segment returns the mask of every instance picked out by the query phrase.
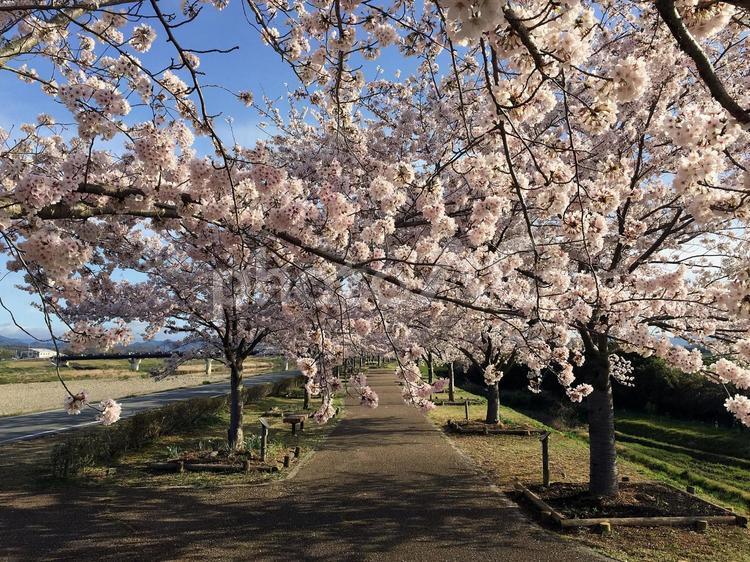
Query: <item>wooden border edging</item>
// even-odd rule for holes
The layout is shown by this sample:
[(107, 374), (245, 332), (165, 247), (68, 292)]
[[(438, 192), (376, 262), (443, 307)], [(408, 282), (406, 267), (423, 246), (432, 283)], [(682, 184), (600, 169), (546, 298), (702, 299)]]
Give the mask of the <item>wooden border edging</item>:
[(736, 524), (736, 516), (701, 516), (673, 516), (651, 517), (634, 517), (592, 518), (582, 519), (574, 518), (561, 520), (560, 523), (563, 528), (582, 527), (596, 526), (602, 523), (608, 522), (613, 526), (683, 526), (688, 527), (696, 525), (698, 521), (704, 521), (708, 523), (721, 524)]
[(530, 501), (539, 509), (542, 516), (546, 518), (552, 517), (556, 521), (561, 518), (563, 518), (563, 516), (556, 512), (535, 494), (519, 482), (515, 482), (515, 486), (517, 490), (522, 492), (525, 497)]
[[(613, 526), (676, 526), (695, 527), (702, 524), (700, 522), (719, 524), (733, 524), (744, 527), (748, 525), (747, 517), (737, 515), (726, 509), (701, 499), (697, 499), (724, 511), (726, 515), (667, 516), (651, 517), (613, 517), (591, 518), (569, 518), (554, 509), (537, 495), (518, 481), (513, 485), (537, 508), (543, 517), (552, 519), (560, 528), (591, 527), (596, 527), (604, 523), (608, 523)], [(681, 493), (687, 493), (667, 484), (665, 485)]]
[(301, 455), (301, 448), (298, 446), (287, 450), (283, 461), (275, 461), (269, 464), (258, 466), (250, 466), (246, 459), (240, 464), (208, 463), (191, 463), (183, 461), (175, 462), (154, 462), (147, 465), (148, 470), (159, 472), (173, 472), (177, 473), (188, 472), (242, 473), (253, 472), (266, 472), (271, 473), (280, 471), (279, 463), (286, 469), (298, 462)]
[(480, 429), (466, 429), (462, 427), (454, 421), (452, 419), (448, 424), (449, 428), (457, 433), (469, 435), (517, 435), (524, 436), (541, 435), (545, 433), (545, 431), (540, 429), (492, 429), (488, 428)]
[[(465, 400), (458, 401), (454, 400), (455, 401), (443, 400), (434, 400), (433, 402), (438, 406), (464, 406), (467, 401)], [(477, 399), (468, 399), (468, 405), (479, 405), (484, 404), (484, 401)]]

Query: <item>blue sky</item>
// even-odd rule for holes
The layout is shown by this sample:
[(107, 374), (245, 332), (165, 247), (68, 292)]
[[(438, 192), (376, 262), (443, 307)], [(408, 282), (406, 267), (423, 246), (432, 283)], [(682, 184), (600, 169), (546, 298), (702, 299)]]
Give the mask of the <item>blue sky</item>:
[[(237, 50), (227, 54), (202, 54), (200, 70), (207, 74), (201, 80), (206, 85), (219, 84), (233, 91), (250, 90), (259, 102), (264, 96), (280, 100), (279, 107), (284, 111), (286, 92), (295, 90), (299, 85), (295, 76), (274, 51), (260, 40), (258, 32), (248, 24), (240, 1), (233, 0), (227, 8), (220, 12), (207, 5), (195, 23), (175, 29), (175, 35), (184, 48), (200, 50), (205, 49), (227, 49), (238, 46)], [(23, 83), (13, 74), (0, 70), (0, 126), (6, 130), (17, 129), (20, 124), (35, 120), (37, 114), (43, 112), (51, 114), (60, 124), (73, 121), (64, 106), (55, 103), (36, 86)], [(268, 135), (260, 125), (262, 119), (253, 109), (247, 108), (225, 90), (206, 86), (204, 90), (210, 111), (223, 114), (215, 120), (220, 136), (231, 139), (225, 117), (231, 117), (235, 137), (240, 144), (249, 145)], [(34, 335), (44, 336), (46, 331), (41, 313), (31, 305), (35, 297), (14, 287), (22, 282), (22, 275), (7, 272), (5, 265), (8, 256), (0, 254), (0, 295), (7, 306), (11, 308), (17, 320)], [(388, 48), (377, 61), (369, 66), (366, 74), (367, 78), (375, 78), (375, 64), (386, 68), (384, 76), (393, 79), (397, 69), (412, 70), (416, 64), (415, 60), (405, 61), (394, 48)], [(166, 43), (164, 33), (157, 28), (158, 37), (150, 52), (139, 57), (147, 66), (153, 68), (165, 66), (177, 53)], [(14, 336), (20, 333), (5, 310), (0, 310), (0, 335)], [(32, 67), (39, 61), (18, 59), (11, 64), (17, 67), (25, 62)], [(160, 4), (165, 12), (178, 3), (171, 1)], [(36, 67), (41, 75), (45, 77), (45, 65)]]

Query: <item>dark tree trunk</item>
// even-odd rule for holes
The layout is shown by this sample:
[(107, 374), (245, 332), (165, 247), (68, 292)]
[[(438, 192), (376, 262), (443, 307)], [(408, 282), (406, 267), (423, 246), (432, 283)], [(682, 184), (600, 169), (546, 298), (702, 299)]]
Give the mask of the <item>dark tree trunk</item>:
[(432, 352), (428, 352), (427, 367), (428, 365), (428, 383), (431, 384), (433, 383), (434, 375), (434, 365)]
[(587, 355), (584, 367), (590, 375), (593, 391), (586, 399), (589, 437), (590, 463), (589, 492), (593, 495), (601, 497), (612, 496), (618, 494), (618, 482), (617, 459), (614, 422), (614, 411), (609, 369), (609, 359), (607, 353), (596, 352)]
[(488, 385), (487, 407), (486, 418), (485, 422), (488, 424), (495, 424), (499, 423), (499, 409), (500, 411), (499, 398), (500, 394), (499, 389), (499, 381), (489, 386)]
[(453, 362), (450, 362), (450, 370), (449, 385), (448, 389), (449, 393), (449, 401), (455, 401), (455, 388), (454, 367)]
[(243, 429), (242, 431), (243, 419), (243, 401), (242, 390), (243, 386), (242, 377), (243, 365), (241, 360), (230, 361), (230, 425), (228, 431), (228, 446), (230, 450), (240, 450), (244, 446)]

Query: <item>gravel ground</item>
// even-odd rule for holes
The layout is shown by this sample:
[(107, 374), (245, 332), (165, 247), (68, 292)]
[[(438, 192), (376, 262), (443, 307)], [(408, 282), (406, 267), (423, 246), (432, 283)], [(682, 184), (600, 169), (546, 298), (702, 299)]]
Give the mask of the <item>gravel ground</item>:
[[(228, 379), (228, 372), (216, 372), (209, 376), (202, 372), (189, 372), (158, 381), (150, 378), (134, 377), (123, 379), (109, 379), (102, 378), (78, 379), (69, 383), (70, 390), (75, 393), (84, 390), (89, 391), (91, 403), (110, 398), (116, 399), (125, 397), (145, 394), (182, 387), (200, 385), (205, 381), (216, 382)], [(14, 415), (18, 414), (58, 409), (63, 407), (63, 401), (66, 394), (60, 383), (55, 381), (53, 382), (19, 383), (0, 385), (0, 416)], [(246, 376), (262, 370), (270, 370), (271, 364), (258, 363), (250, 365), (244, 370)]]

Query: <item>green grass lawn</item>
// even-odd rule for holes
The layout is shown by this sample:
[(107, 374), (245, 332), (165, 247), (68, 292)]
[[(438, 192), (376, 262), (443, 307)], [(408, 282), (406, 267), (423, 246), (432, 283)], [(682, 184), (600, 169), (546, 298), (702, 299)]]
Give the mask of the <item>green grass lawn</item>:
[[(703, 533), (685, 529), (616, 527), (612, 537), (604, 538), (588, 531), (573, 533), (574, 537), (616, 559), (631, 562), (646, 560), (670, 562), (689, 561), (733, 562), (750, 561), (750, 536), (748, 530), (732, 526), (716, 526)], [(634, 481), (659, 480), (683, 489), (686, 484), (697, 485), (697, 495), (747, 514), (750, 505), (741, 495), (750, 491), (750, 471), (737, 465), (696, 459), (684, 452), (677, 452), (621, 441), (618, 446), (619, 453), (618, 466), (620, 474), (629, 476)], [(541, 481), (541, 447), (538, 438), (506, 435), (450, 435), (456, 445), (472, 458), (495, 483), (508, 490), (516, 480), (533, 483)], [(553, 481), (586, 482), (588, 477), (588, 443), (580, 431), (557, 431), (535, 419), (531, 410), (522, 413), (503, 404), (500, 413), (503, 420), (544, 428), (552, 432), (550, 444), (550, 472)], [(705, 435), (701, 431), (701, 424), (688, 423), (665, 419), (663, 425), (653, 416), (640, 419), (632, 413), (625, 418), (630, 421), (646, 421), (655, 428), (674, 431), (684, 428), (692, 437), (716, 435), (716, 429), (707, 425)], [(443, 426), (449, 419), (464, 419), (464, 406), (440, 406), (427, 415), (437, 425)], [(469, 419), (484, 420), (485, 403), (470, 406)], [(462, 389), (460, 397), (481, 398)], [(731, 434), (723, 438), (730, 441), (740, 436)]]
[[(688, 485), (694, 486), (709, 499), (747, 513), (750, 509), (750, 432), (737, 428), (722, 428), (696, 421), (679, 420), (669, 417), (630, 412), (616, 412), (616, 423), (621, 470), (630, 470), (636, 468), (644, 474), (682, 488)], [(523, 410), (526, 415), (505, 405), (501, 406), (501, 416), (507, 421), (524, 423), (533, 418), (540, 426), (539, 419), (548, 421), (548, 412), (533, 409), (534, 403), (532, 399)], [(448, 418), (464, 419), (463, 406), (455, 407), (441, 407), (430, 417), (443, 424)], [(558, 433), (568, 439), (583, 441), (586, 454), (586, 429), (571, 430)], [(588, 460), (580, 470), (563, 462), (559, 468), (559, 473), (578, 474), (585, 480)], [(470, 418), (483, 419), (485, 405), (476, 405), (470, 407)], [(462, 389), (457, 389), (457, 399), (482, 398)], [(564, 454), (566, 442), (556, 444)]]
[[(642, 413), (617, 411), (615, 417), (618, 447), (621, 465), (625, 462), (631, 462), (645, 470), (649, 471), (652, 477), (682, 488), (688, 485), (695, 486), (708, 498), (747, 513), (750, 509), (750, 432), (737, 428), (723, 428), (696, 421), (679, 420), (670, 417), (651, 415)], [(534, 408), (534, 400), (523, 400), (523, 412), (532, 417), (544, 420), (559, 427), (558, 421), (551, 420), (550, 412)], [(572, 429), (566, 432), (570, 437), (586, 441), (587, 435), (584, 427)]]

